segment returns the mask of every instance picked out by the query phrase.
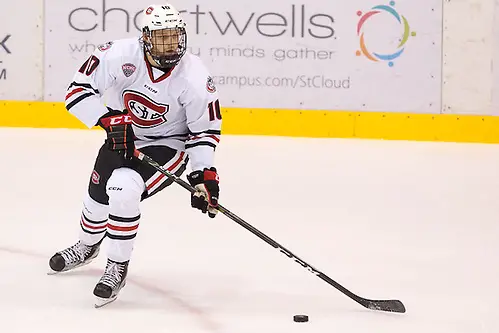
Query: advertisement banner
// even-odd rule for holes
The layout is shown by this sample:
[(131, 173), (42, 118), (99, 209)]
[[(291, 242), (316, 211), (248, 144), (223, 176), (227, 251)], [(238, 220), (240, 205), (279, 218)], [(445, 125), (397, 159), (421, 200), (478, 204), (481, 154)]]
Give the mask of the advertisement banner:
[[(42, 87), (43, 79), (43, 4), (40, 0), (28, 0), (23, 2), (22, 6), (14, 1), (0, 1), (0, 11), (2, 14), (0, 25), (0, 100), (41, 100), (43, 97)], [(27, 6), (30, 10), (25, 10)]]
[[(493, 23), (492, 36), (488, 40), (491, 44), (492, 53), (492, 57), (491, 61), (492, 65), (490, 68), (491, 72), (490, 74), (491, 76), (490, 103), (487, 108), (480, 109), (479, 112), (482, 114), (497, 116), (499, 115), (499, 3), (494, 1), (493, 18)], [(485, 89), (480, 89), (481, 94), (487, 94), (487, 98), (489, 98), (489, 91), (482, 91)]]
[[(294, 2), (283, 0), (245, 0), (229, 2), (220, 0), (205, 2), (194, 0), (182, 0), (171, 4), (181, 11), (188, 25), (188, 44), (190, 52), (201, 57), (211, 72), (221, 96), (222, 106), (237, 107), (411, 112), (439, 113), (441, 104), (442, 0), (422, 0), (417, 2), (405, 0), (382, 2), (378, 0), (343, 1), (335, 0), (326, 2), (317, 0)], [(142, 12), (150, 3), (143, 0), (88, 0), (84, 2), (71, 0), (45, 0), (45, 100), (61, 101), (74, 73), (98, 45), (116, 39), (139, 36)]]

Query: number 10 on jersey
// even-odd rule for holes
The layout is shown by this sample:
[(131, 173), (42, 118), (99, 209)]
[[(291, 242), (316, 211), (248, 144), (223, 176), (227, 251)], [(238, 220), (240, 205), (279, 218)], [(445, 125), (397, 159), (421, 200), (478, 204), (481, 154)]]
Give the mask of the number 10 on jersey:
[(222, 119), (220, 108), (219, 100), (218, 99), (214, 102), (210, 102), (208, 105), (208, 106), (210, 121), (214, 121), (215, 119), (220, 120)]

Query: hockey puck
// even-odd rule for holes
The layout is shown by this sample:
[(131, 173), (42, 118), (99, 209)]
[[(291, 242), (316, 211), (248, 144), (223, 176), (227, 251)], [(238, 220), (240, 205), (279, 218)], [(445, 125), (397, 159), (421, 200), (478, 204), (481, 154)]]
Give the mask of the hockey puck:
[(293, 318), (294, 322), (308, 322), (309, 318), (307, 315), (294, 315)]

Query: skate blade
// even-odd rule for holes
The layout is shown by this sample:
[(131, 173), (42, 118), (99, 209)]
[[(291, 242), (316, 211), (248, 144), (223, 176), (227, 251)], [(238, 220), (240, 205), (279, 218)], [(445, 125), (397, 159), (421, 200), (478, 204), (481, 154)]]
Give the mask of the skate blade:
[(114, 297), (107, 298), (103, 298), (97, 297), (95, 302), (94, 305), (95, 308), (99, 308), (104, 307), (104, 306), (113, 302), (117, 299), (117, 296), (112, 296)]
[(104, 298), (93, 295), (96, 297), (96, 301), (94, 305), (95, 308), (99, 308), (104, 306), (115, 301), (117, 299), (120, 292), (126, 285), (126, 278), (123, 282), (122, 286), (114, 293), (112, 295), (110, 298)]

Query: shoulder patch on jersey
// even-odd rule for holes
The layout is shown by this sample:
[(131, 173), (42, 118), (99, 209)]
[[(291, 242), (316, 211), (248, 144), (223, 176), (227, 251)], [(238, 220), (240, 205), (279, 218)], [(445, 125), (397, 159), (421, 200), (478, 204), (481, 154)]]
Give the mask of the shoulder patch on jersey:
[(113, 44), (113, 43), (111, 40), (110, 42), (106, 42), (108, 43), (98, 45), (98, 47), (97, 47), (101, 52), (110, 49)]
[(122, 70), (124, 74), (126, 77), (130, 77), (136, 70), (136, 66), (134, 64), (128, 63), (126, 63), (122, 65)]
[(210, 76), (208, 76), (206, 86), (208, 92), (212, 93), (216, 92), (216, 88), (215, 83), (212, 77)]

